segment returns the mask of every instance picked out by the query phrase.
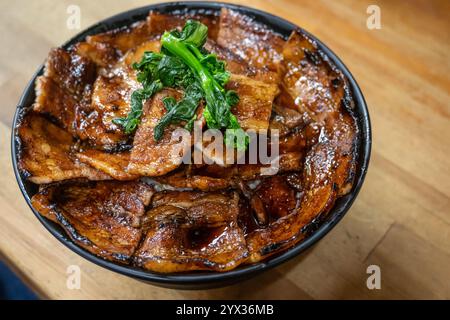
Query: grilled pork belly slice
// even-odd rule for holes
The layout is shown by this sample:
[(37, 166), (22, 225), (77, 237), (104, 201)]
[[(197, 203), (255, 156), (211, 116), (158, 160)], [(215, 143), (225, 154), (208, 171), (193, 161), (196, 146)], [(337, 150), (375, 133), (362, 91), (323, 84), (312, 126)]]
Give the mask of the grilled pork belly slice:
[[(89, 139), (93, 144), (104, 145), (109, 149), (120, 143), (125, 143), (128, 138), (119, 131), (114, 132), (102, 122), (102, 118), (105, 114), (110, 115), (112, 111), (91, 106), (93, 87), (96, 94), (94, 98), (98, 99), (98, 88), (104, 88), (102, 78), (95, 80), (96, 75), (95, 64), (90, 60), (60, 48), (51, 51), (47, 60), (44, 76), (38, 78), (36, 84), (36, 93), (37, 97), (33, 107), (35, 111), (49, 115), (63, 128), (70, 132), (73, 136), (84, 140)], [(110, 85), (108, 92), (102, 91), (103, 95), (112, 100), (121, 93), (114, 92)], [(120, 85), (115, 84), (115, 90)]]
[(237, 165), (237, 177), (243, 180), (250, 180), (254, 179), (263, 175), (271, 175), (281, 173), (301, 170), (303, 167), (302, 163), (304, 159), (304, 155), (300, 152), (288, 152), (279, 155), (278, 170), (273, 163), (273, 170), (269, 170), (272, 166), (269, 164), (247, 164)]
[[(136, 78), (136, 73), (132, 68), (132, 63), (139, 61), (145, 51), (159, 51), (160, 45), (159, 41), (151, 39), (147, 23), (143, 22), (128, 29), (117, 32), (109, 32), (89, 37), (87, 42), (77, 44), (68, 51), (61, 48), (52, 49), (46, 62), (44, 76), (39, 78), (37, 82), (37, 99), (34, 107), (36, 111), (48, 114), (58, 121), (60, 125), (82, 140), (87, 140), (94, 146), (108, 150), (114, 149), (128, 142), (129, 137), (123, 133), (122, 128), (112, 122), (113, 119), (126, 116), (130, 109), (130, 101), (132, 92), (141, 87)], [(117, 59), (111, 57), (103, 48), (113, 49), (118, 54)]]
[(309, 118), (305, 119), (304, 115), (296, 110), (280, 106), (276, 104), (273, 104), (272, 113), (269, 125), (269, 130), (278, 130), (278, 134), (280, 137), (284, 137), (292, 132), (292, 131), (302, 129), (309, 123)]
[(285, 90), (280, 94), (285, 102), (292, 102), (287, 105), (307, 115), (321, 128), (318, 139), (318, 143), (328, 144), (335, 156), (332, 166), (329, 170), (335, 173), (333, 179), (337, 186), (337, 195), (343, 195), (350, 191), (356, 166), (357, 146), (357, 130), (354, 117), (352, 115), (353, 104), (346, 79), (339, 70), (329, 62), (328, 58), (318, 49), (316, 43), (312, 41), (302, 31), (293, 31), (283, 50), (284, 59), (282, 63), (283, 75), (282, 86)]
[[(239, 181), (238, 186), (246, 200), (246, 204), (247, 209), (242, 211), (249, 215), (241, 223), (246, 231), (246, 234), (250, 234), (251, 230), (255, 230), (266, 227), (280, 218), (286, 216), (298, 208), (302, 194), (302, 186), (301, 175), (297, 173), (286, 174), (262, 177), (249, 181)], [(257, 225), (252, 225), (252, 216)], [(242, 221), (242, 213), (240, 218)]]
[(204, 175), (198, 173), (193, 170), (189, 169), (191, 165), (186, 165), (180, 170), (155, 178), (158, 182), (169, 186), (173, 188), (184, 189), (191, 189), (205, 191), (213, 191), (225, 189), (229, 187), (233, 184), (232, 180), (221, 177), (216, 177)]
[(73, 136), (77, 136), (76, 118), (76, 114), (79, 102), (76, 98), (64, 89), (59, 86), (54, 80), (49, 77), (42, 76), (37, 78), (36, 83), (36, 99), (33, 105), (33, 110), (40, 113), (47, 115), (56, 120), (60, 126), (70, 132)]
[(71, 47), (71, 50), (84, 57), (91, 59), (98, 67), (106, 69), (112, 68), (127, 52), (139, 46), (143, 43), (154, 37), (154, 35), (151, 31), (149, 16), (145, 21), (138, 22), (128, 27), (123, 28), (94, 35), (87, 37), (86, 41), (77, 43)]
[(66, 131), (50, 122), (41, 115), (32, 112), (27, 114), (21, 122), (18, 128), (18, 135), (20, 139), (21, 147), (19, 161), (19, 167), (23, 174), (31, 181), (38, 184), (48, 183), (62, 180), (78, 178), (87, 178), (91, 180), (103, 180), (110, 179), (111, 177), (85, 164), (81, 163), (71, 156), (70, 151), (73, 141), (73, 137)]
[(307, 113), (315, 122), (322, 123), (326, 119), (331, 117), (335, 113), (340, 111), (341, 102), (345, 97), (346, 83), (342, 74), (330, 65), (328, 61), (316, 47), (316, 44), (309, 39), (302, 31), (294, 31), (289, 38), (283, 50), (283, 54), (284, 58), (281, 65), (283, 74), (281, 85), (284, 89), (280, 96), (283, 97), (287, 96), (284, 101), (289, 102), (284, 105)]
[[(246, 238), (250, 254), (249, 262), (254, 262), (259, 261), (282, 250), (289, 248), (299, 241), (303, 239), (319, 220), (322, 216), (326, 214), (333, 205), (337, 195), (331, 173), (329, 168), (333, 165), (334, 156), (329, 144), (316, 144), (306, 157), (305, 162), (306, 167), (301, 180), (304, 185), (302, 189), (303, 195), (299, 204), (291, 211), (281, 211), (280, 218), (267, 225), (265, 228), (259, 228), (249, 233)], [(272, 197), (276, 197), (275, 191)]]
[(61, 48), (56, 48), (51, 50), (45, 64), (45, 70), (44, 75), (37, 78), (36, 83), (36, 100), (33, 106), (34, 111), (48, 115), (58, 123), (63, 128), (67, 130), (74, 136), (78, 136), (78, 113), (82, 110), (84, 105), (89, 104), (92, 88), (96, 75), (96, 66), (92, 61), (75, 53), (67, 51)]
[(220, 27), (216, 42), (223, 47), (227, 48), (257, 70), (262, 70), (266, 82), (279, 83), (278, 65), (282, 58), (281, 54), (285, 42), (283, 38), (248, 16), (239, 13), (230, 9), (222, 8), (220, 18)]
[(97, 65), (97, 68), (107, 68), (115, 64), (120, 57), (119, 53), (112, 47), (103, 45), (102, 43), (91, 44), (87, 42), (80, 42), (73, 45), (69, 50), (81, 56), (91, 60)]
[(81, 182), (74, 181), (61, 184), (55, 184), (43, 187), (32, 199), (33, 206), (40, 214), (57, 223), (63, 228), (74, 242), (89, 251), (105, 259), (127, 263), (138, 245), (141, 236), (140, 221), (153, 194), (153, 189), (148, 185), (138, 182), (120, 182), (116, 181), (98, 182)]
[(61, 48), (55, 48), (50, 51), (45, 64), (44, 76), (53, 79), (61, 88), (66, 90), (70, 94), (74, 96), (81, 97), (89, 88), (95, 80), (96, 74), (96, 66), (93, 61), (85, 57), (83, 57), (73, 52), (69, 52)]
[(204, 24), (208, 27), (208, 38), (211, 39), (216, 40), (218, 32), (219, 26), (219, 19), (218, 15), (192, 14), (188, 12), (179, 15), (169, 14), (160, 13), (155, 11), (150, 11), (148, 19), (152, 35), (160, 36), (166, 31), (170, 31), (176, 28), (180, 30), (182, 29), (188, 19), (193, 19), (199, 21)]
[(275, 84), (268, 84), (261, 81), (255, 80), (245, 76), (232, 74), (229, 82), (226, 87), (229, 90), (235, 90), (239, 96), (239, 103), (230, 110), (237, 118), (239, 123), (244, 130), (250, 129), (259, 130), (266, 130), (269, 126), (269, 122), (272, 110), (272, 104), (278, 92), (278, 86)]
[(234, 268), (245, 260), (248, 254), (244, 235), (237, 223), (238, 209), (238, 195), (234, 193), (212, 193), (165, 191), (154, 195), (152, 202), (152, 208), (146, 214), (143, 226), (145, 233), (145, 237), (134, 256), (134, 263), (147, 269), (158, 272), (179, 272), (197, 270), (227, 271)]
[(89, 36), (86, 38), (86, 42), (90, 45), (94, 47), (96, 51), (105, 53), (104, 57), (110, 57), (109, 52), (113, 49), (116, 55), (107, 64), (105, 60), (102, 64), (107, 65), (111, 65), (116, 62), (128, 51), (138, 46), (152, 37), (151, 28), (149, 18), (144, 21), (140, 21), (133, 24), (131, 26)]
[(351, 114), (352, 110), (351, 99), (345, 78), (327, 59), (317, 48), (316, 44), (300, 31), (294, 31), (290, 37), (283, 51), (284, 58), (282, 62), (283, 76), (281, 98), (283, 105), (298, 110), (310, 122), (305, 128), (304, 133), (306, 138), (305, 145), (308, 150), (305, 156), (302, 180), (304, 193), (299, 208), (270, 224), (266, 228), (255, 230), (246, 237), (250, 253), (250, 262), (258, 261), (289, 247), (301, 240), (311, 232), (328, 212), (334, 203), (336, 198), (346, 193), (351, 189), (356, 162), (357, 131), (355, 121)]
[(217, 42), (208, 38), (204, 46), (205, 49), (214, 54), (221, 60), (226, 61), (226, 70), (233, 74), (244, 75), (250, 76), (251, 75), (255, 75), (251, 71), (253, 70), (243, 59), (225, 47), (220, 46)]
[(250, 64), (239, 56), (226, 47), (221, 46), (215, 41), (208, 39), (205, 44), (205, 49), (214, 54), (216, 54), (219, 59), (226, 62), (226, 68), (230, 73), (238, 75), (246, 76), (254, 80), (258, 80), (266, 83), (273, 84), (277, 84), (278, 79), (276, 73), (265, 68), (258, 68)]
[(265, 178), (254, 193), (254, 197), (260, 198), (268, 217), (265, 219), (269, 223), (289, 214), (293, 210), (297, 207), (298, 203), (297, 202), (298, 195), (296, 195), (296, 190), (290, 187), (285, 176), (276, 175)]
[(89, 140), (90, 144), (107, 150), (116, 148), (127, 143), (130, 137), (123, 132), (122, 127), (112, 122), (115, 118), (126, 117), (130, 110), (131, 96), (134, 91), (142, 87), (136, 78), (136, 72), (131, 68), (134, 62), (140, 61), (145, 51), (159, 51), (160, 45), (158, 40), (148, 40), (135, 48), (127, 52), (119, 62), (107, 72), (100, 75), (94, 83), (91, 102), (79, 124), (79, 137), (84, 140)]
[(173, 133), (180, 126), (173, 124), (165, 128), (161, 140), (157, 141), (154, 138), (154, 130), (159, 121), (167, 111), (163, 103), (163, 99), (169, 96), (173, 97), (177, 100), (182, 97), (182, 93), (174, 89), (163, 89), (152, 98), (146, 102), (143, 107), (143, 114), (141, 118), (141, 122), (135, 134), (131, 155), (130, 162), (127, 169), (128, 173), (144, 176), (161, 176), (177, 168), (182, 162), (183, 156), (191, 146), (191, 138), (182, 141), (171, 137)]
[(75, 154), (75, 155), (80, 161), (89, 165), (105, 173), (110, 176), (114, 179), (119, 180), (133, 180), (138, 178), (139, 176), (132, 174), (127, 171), (127, 167), (129, 163), (130, 159), (130, 152), (128, 151), (119, 152), (115, 153), (111, 153), (100, 150), (92, 149), (85, 149)]

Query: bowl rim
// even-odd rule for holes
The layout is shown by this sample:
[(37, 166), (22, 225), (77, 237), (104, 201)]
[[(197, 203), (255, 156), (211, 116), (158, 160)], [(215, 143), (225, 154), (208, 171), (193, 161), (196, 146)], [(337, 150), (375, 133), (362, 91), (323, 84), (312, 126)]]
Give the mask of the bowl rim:
[(34, 85), (36, 77), (43, 72), (43, 63), (38, 69), (26, 86), (20, 98), (13, 118), (11, 138), (11, 150), (13, 169), (21, 192), (32, 211), (37, 218), (51, 234), (67, 247), (87, 260), (112, 271), (158, 285), (179, 285), (183, 286), (216, 283), (222, 283), (243, 278), (277, 266), (293, 258), (303, 252), (324, 237), (342, 218), (349, 210), (360, 190), (367, 172), (371, 151), (371, 125), (367, 105), (360, 89), (352, 74), (340, 59), (323, 43), (316, 37), (302, 28), (282, 18), (261, 10), (241, 5), (211, 1), (182, 1), (180, 2), (158, 3), (129, 10), (104, 19), (78, 33), (61, 46), (65, 48), (83, 39), (86, 35), (113, 29), (115, 24), (125, 21), (131, 22), (140, 20), (136, 17), (146, 14), (151, 10), (166, 12), (171, 12), (185, 10), (199, 10), (203, 9), (216, 11), (223, 7), (236, 10), (253, 16), (273, 28), (289, 31), (300, 29), (317, 42), (318, 46), (334, 64), (347, 78), (355, 105), (354, 111), (359, 123), (359, 139), (358, 166), (353, 186), (350, 193), (338, 199), (328, 214), (326, 219), (309, 237), (278, 255), (253, 264), (240, 266), (235, 269), (224, 272), (199, 272), (167, 274), (158, 273), (106, 260), (91, 253), (74, 243), (56, 224), (40, 215), (32, 206), (30, 194), (26, 189), (23, 178), (19, 172), (17, 160), (19, 143), (16, 137), (16, 127), (23, 110), (29, 106), (29, 97), (34, 95)]

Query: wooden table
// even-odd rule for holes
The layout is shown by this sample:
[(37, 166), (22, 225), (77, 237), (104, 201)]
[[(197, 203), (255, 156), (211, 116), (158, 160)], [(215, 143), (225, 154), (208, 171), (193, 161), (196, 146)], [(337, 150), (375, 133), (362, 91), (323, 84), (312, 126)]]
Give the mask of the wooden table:
[[(20, 193), (12, 171), (10, 157), (10, 125), (15, 107), (22, 90), (51, 47), (59, 45), (79, 31), (66, 28), (67, 6), (74, 3), (81, 8), (81, 29), (113, 14), (156, 1), (94, 1), (80, 0), (50, 1), (2, 1), (0, 12), (0, 32), (2, 39), (0, 54), (0, 87), (2, 106), (0, 110), (0, 176), (0, 254), (43, 298), (70, 299), (99, 299), (118, 298), (159, 299), (240, 298), (309, 299), (450, 298), (450, 143), (450, 91), (450, 1), (336, 1), (256, 0), (236, 1), (274, 13), (298, 24), (322, 39), (344, 61), (358, 81), (369, 105), (373, 128), (373, 150), (369, 172), (359, 197), (345, 218), (316, 246), (304, 255), (257, 277), (233, 286), (213, 290), (187, 291), (165, 289), (145, 284), (98, 267), (69, 251), (44, 229), (30, 211)], [(381, 8), (381, 29), (369, 30), (366, 25), (368, 4), (376, 3)], [(66, 284), (68, 265), (80, 265), (81, 273), (81, 290), (68, 290)], [(369, 290), (366, 285), (368, 266), (373, 264), (381, 267), (381, 290)]]

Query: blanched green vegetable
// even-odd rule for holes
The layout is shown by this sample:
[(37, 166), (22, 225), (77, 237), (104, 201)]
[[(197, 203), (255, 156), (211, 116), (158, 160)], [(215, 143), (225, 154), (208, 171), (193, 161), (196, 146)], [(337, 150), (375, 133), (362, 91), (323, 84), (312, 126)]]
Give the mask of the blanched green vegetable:
[[(161, 89), (167, 87), (184, 89), (184, 96), (178, 103), (172, 98), (167, 98), (163, 101), (167, 112), (155, 128), (154, 137), (157, 140), (161, 139), (164, 129), (168, 124), (183, 121), (188, 121), (188, 127), (194, 119), (196, 110), (201, 100), (206, 102), (204, 114), (208, 128), (221, 129), (231, 129), (236, 135), (244, 134), (236, 118), (231, 112), (231, 107), (239, 102), (239, 98), (236, 92), (224, 89), (231, 75), (226, 69), (225, 62), (219, 60), (216, 55), (210, 53), (202, 47), (206, 43), (208, 28), (198, 21), (188, 20), (181, 32), (177, 30), (164, 33), (161, 39), (161, 53), (146, 52), (140, 62), (133, 65), (134, 69), (138, 70), (137, 80), (142, 83), (143, 88), (134, 92), (131, 101), (131, 110), (125, 118), (114, 119), (114, 122), (123, 126), (126, 133), (131, 133), (136, 127), (142, 114), (142, 101), (148, 99)], [(245, 143), (235, 146), (241, 149), (246, 147), (247, 139)]]

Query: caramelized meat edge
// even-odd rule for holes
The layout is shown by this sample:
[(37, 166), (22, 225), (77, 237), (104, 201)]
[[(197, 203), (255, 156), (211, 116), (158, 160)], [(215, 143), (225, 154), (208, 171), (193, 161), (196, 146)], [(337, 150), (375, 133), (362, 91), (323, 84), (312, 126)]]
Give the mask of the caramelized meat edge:
[(152, 202), (152, 207), (146, 214), (146, 221), (144, 225), (146, 235), (134, 258), (135, 263), (139, 266), (158, 272), (174, 272), (199, 270), (226, 271), (234, 268), (247, 258), (248, 253), (243, 232), (237, 225), (238, 207), (238, 196), (234, 193), (213, 193), (191, 192), (166, 191), (156, 194)]
[(47, 218), (59, 224), (73, 241), (85, 249), (105, 259), (126, 263), (130, 260), (139, 243), (141, 236), (141, 220), (145, 212), (145, 206), (149, 204), (154, 191), (150, 186), (137, 182), (120, 182), (116, 181), (94, 182), (82, 182), (72, 181), (61, 185), (57, 184), (43, 187), (32, 199), (32, 205), (38, 212)]
[(73, 143), (73, 137), (67, 132), (49, 121), (41, 115), (31, 112), (26, 115), (22, 120), (17, 130), (18, 136), (20, 140), (20, 152), (18, 165), (21, 172), (29, 181), (40, 184), (77, 178), (87, 178), (91, 180), (107, 180), (112, 178), (108, 175), (80, 162), (71, 155), (71, 147)]

